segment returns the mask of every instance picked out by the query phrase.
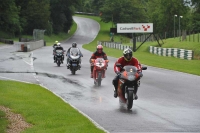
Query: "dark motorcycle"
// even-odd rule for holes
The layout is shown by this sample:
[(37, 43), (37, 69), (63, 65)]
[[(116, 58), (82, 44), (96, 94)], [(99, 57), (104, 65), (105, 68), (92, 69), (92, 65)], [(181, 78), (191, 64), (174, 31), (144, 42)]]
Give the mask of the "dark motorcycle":
[(64, 54), (65, 50), (55, 50), (55, 53), (54, 53), (56, 61), (57, 66), (60, 66), (61, 63), (63, 63)]
[(69, 68), (72, 74), (75, 75), (76, 71), (79, 70), (80, 70), (81, 65), (80, 67), (81, 61), (81, 54), (78, 48), (71, 48), (70, 50), (70, 54), (68, 55), (69, 63), (70, 64)]
[[(118, 63), (117, 65), (116, 63), (116, 66), (121, 67), (124, 70), (120, 73), (122, 74), (119, 76), (118, 86), (118, 90), (117, 94), (118, 92), (119, 101), (123, 103), (126, 103), (128, 111), (129, 110), (132, 108), (133, 104), (133, 100), (134, 100), (136, 95), (134, 93), (134, 89), (135, 91), (136, 87), (139, 87), (140, 83), (141, 73), (139, 73), (137, 68), (134, 66), (128, 65), (123, 67), (123, 68), (120, 66), (122, 65)], [(146, 67), (142, 67), (142, 70), (146, 70), (148, 68)]]

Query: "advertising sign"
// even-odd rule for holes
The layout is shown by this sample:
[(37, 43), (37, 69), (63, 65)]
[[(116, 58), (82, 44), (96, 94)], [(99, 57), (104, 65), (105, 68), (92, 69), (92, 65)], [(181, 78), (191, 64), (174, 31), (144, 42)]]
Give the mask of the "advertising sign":
[(117, 26), (117, 33), (153, 33), (153, 23), (118, 23)]

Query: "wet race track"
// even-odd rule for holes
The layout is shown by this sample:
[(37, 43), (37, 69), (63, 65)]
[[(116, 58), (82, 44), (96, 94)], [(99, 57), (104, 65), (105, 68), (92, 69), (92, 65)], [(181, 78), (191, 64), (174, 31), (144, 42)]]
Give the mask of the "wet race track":
[(95, 21), (85, 18), (73, 17), (77, 24), (78, 28), (74, 36), (61, 44), (66, 51), (71, 46), (72, 42), (77, 42), (78, 46), (81, 50), (83, 54), (82, 63), (82, 68), (76, 72), (76, 75), (71, 75), (70, 70), (66, 68), (66, 60), (59, 68), (54, 62), (53, 64), (52, 46), (48, 46), (29, 52), (24, 53), (22, 52), (15, 52), (15, 48), (10, 45), (1, 46), (0, 51), (1, 55), (0, 60), (0, 79), (4, 80), (7, 79), (11, 79), (39, 84), (47, 88), (61, 98), (83, 113), (97, 124), (101, 128), (111, 133), (151, 132), (200, 132), (200, 89), (199, 85), (200, 81), (200, 76), (192, 75), (148, 66), (147, 70), (143, 72), (144, 76), (141, 80), (141, 85), (138, 91), (138, 100), (134, 101), (132, 110), (128, 111), (125, 106), (119, 104), (118, 98), (113, 98), (113, 90), (112, 79), (114, 78), (115, 74), (113, 70), (113, 65), (117, 58), (108, 57), (110, 61), (106, 73), (106, 77), (102, 82), (102, 86), (98, 87), (94, 87), (94, 82), (92, 78), (90, 78), (90, 66), (89, 59), (92, 53), (89, 51), (82, 48), (82, 44), (90, 43), (95, 38), (99, 30), (99, 26)]

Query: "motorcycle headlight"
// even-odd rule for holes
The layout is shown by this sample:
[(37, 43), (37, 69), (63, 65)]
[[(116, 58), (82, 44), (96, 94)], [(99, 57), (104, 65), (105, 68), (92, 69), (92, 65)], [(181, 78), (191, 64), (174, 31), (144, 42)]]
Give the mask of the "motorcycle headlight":
[(135, 80), (135, 76), (133, 75), (129, 75), (128, 78), (129, 81), (131, 81)]

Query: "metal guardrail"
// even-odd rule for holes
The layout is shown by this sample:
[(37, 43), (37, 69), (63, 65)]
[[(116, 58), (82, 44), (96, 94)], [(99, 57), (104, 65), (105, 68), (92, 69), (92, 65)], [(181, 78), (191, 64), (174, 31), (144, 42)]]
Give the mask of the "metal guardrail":
[(13, 40), (0, 38), (0, 42), (7, 44), (14, 44), (14, 41)]

